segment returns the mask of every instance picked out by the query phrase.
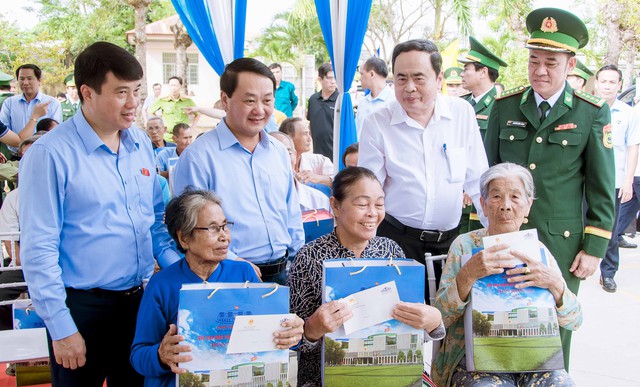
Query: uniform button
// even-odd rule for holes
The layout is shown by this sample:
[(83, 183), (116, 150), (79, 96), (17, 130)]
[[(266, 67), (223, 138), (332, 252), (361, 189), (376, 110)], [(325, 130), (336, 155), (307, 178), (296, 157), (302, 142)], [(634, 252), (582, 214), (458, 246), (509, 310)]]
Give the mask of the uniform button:
[(512, 141), (516, 138), (515, 137), (514, 135), (510, 135), (509, 140)]
[(568, 144), (567, 140), (563, 140), (562, 143), (563, 146), (566, 146)]
[(571, 235), (570, 231), (566, 230), (565, 230), (563, 234), (565, 238), (567, 238)]
[(536, 165), (535, 163), (531, 163), (529, 166), (529, 167), (531, 170), (535, 170), (536, 169)]
[(542, 137), (537, 137), (536, 140), (536, 142), (540, 144), (540, 142), (541, 144), (543, 140)]

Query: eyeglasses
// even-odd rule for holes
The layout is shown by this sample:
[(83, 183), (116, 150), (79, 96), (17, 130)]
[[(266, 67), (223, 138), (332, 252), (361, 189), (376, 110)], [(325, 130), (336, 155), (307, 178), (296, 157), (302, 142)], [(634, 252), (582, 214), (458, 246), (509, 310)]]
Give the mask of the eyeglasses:
[(217, 234), (221, 232), (221, 231), (226, 233), (230, 231), (234, 224), (233, 222), (225, 222), (224, 224), (220, 225), (213, 224), (207, 227), (195, 227), (192, 229), (197, 230), (205, 230), (212, 234)]

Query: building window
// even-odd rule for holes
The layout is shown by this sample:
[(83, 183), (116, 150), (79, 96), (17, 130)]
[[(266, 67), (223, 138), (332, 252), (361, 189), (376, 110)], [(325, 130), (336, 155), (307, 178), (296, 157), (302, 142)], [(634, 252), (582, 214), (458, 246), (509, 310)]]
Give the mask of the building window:
[[(167, 84), (169, 79), (173, 76), (177, 75), (177, 58), (176, 53), (162, 53), (163, 71), (163, 83)], [(188, 67), (187, 71), (188, 81), (187, 83), (191, 85), (198, 85), (199, 81), (198, 72), (198, 53), (187, 53), (187, 57)]]

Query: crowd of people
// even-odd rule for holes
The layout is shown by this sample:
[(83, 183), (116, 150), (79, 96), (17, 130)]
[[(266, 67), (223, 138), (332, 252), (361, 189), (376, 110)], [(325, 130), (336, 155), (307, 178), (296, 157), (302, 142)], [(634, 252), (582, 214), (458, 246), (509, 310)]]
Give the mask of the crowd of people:
[[(571, 334), (583, 321), (578, 295), (580, 280), (600, 271), (603, 290), (615, 293), (619, 234), (635, 216), (634, 205), (624, 212), (624, 202), (640, 203), (638, 152), (640, 141), (640, 111), (615, 100), (623, 76), (615, 65), (606, 65), (595, 73), (595, 96), (582, 90), (592, 72), (575, 56), (589, 42), (585, 24), (570, 12), (544, 7), (527, 15), (529, 86), (498, 91), (499, 70), (508, 64), (471, 36), (469, 52), (459, 59), (462, 67), (444, 69), (436, 44), (422, 38), (397, 44), (391, 57), (392, 83), (384, 60), (371, 57), (360, 66), (360, 79), (369, 92), (358, 107), (356, 119), (359, 142), (348, 147), (341, 160), (345, 168), (336, 174), (332, 162), (335, 103), (339, 95), (331, 63), (318, 68), (319, 91), (308, 99), (306, 120), (294, 115), (299, 103), (293, 84), (282, 80), (282, 66), (243, 57), (228, 64), (220, 78), (221, 98), (213, 108), (199, 107), (181, 92), (183, 79), (169, 78), (170, 94), (163, 97), (158, 83), (142, 106), (144, 131), (135, 126), (143, 69), (131, 54), (116, 45), (98, 41), (84, 50), (75, 61), (74, 73), (65, 78), (66, 98), (62, 102), (39, 91), (42, 70), (30, 63), (15, 70), (21, 93), (4, 99), (0, 113), (0, 142), (6, 144), (7, 179), (21, 186), (7, 196), (0, 212), (0, 232), (21, 231), (14, 262), (22, 265), (22, 272), (0, 272), (1, 282), (21, 282), (23, 272), (34, 307), (46, 324), (53, 386), (138, 386), (171, 386), (191, 358), (177, 327), (178, 291), (185, 282), (273, 282), (290, 286), (290, 309), (295, 314), (274, 337), (276, 348), (299, 351), (298, 385), (321, 386), (321, 351), (323, 338), (353, 316), (344, 301), (322, 302), (322, 260), (337, 258), (411, 258), (425, 265), (425, 254), (448, 255), (443, 269), (437, 270), (438, 294), (429, 294), (425, 272), (425, 299), (435, 295), (435, 304), (399, 302), (393, 312), (394, 319), (425, 332), (426, 341), (446, 338), (425, 377), (442, 386), (537, 385), (573, 386), (569, 371)], [(520, 288), (533, 286), (549, 290), (553, 297), (563, 345), (565, 370), (508, 374), (466, 370), (463, 320), (472, 285), (480, 278), (502, 273)], [(536, 228), (548, 267), (510, 246), (504, 245), (483, 249), (482, 237), (522, 230)], [(302, 211), (327, 208), (336, 220), (333, 231), (305, 245)], [(201, 113), (221, 120), (216, 127), (194, 136)], [(25, 289), (1, 291), (2, 300), (14, 298)], [(0, 76), (0, 86), (9, 85), (13, 76)], [(526, 265), (513, 267), (514, 257)]]

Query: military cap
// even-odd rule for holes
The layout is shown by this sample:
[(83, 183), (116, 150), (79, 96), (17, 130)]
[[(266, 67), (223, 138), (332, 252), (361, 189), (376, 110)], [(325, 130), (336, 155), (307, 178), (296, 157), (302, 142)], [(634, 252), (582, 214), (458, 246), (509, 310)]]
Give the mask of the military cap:
[(64, 78), (64, 82), (65, 86), (75, 86), (74, 73), (70, 73)]
[(578, 49), (583, 48), (588, 42), (588, 31), (585, 25), (580, 18), (569, 12), (564, 10), (553, 8), (541, 8), (533, 11), (527, 16), (526, 21), (527, 29), (531, 36), (526, 44), (526, 48), (548, 51), (559, 52), (571, 52), (575, 53)]
[(498, 71), (500, 67), (508, 67), (507, 63), (505, 62), (485, 47), (477, 40), (471, 36), (469, 38), (470, 48), (469, 52), (463, 57), (458, 59), (459, 62), (464, 63), (480, 63), (480, 64)]
[(569, 75), (572, 75), (577, 76), (587, 81), (589, 77), (594, 75), (594, 73), (582, 62), (578, 59), (575, 67)]
[(13, 76), (7, 74), (0, 71), (0, 85), (3, 86), (10, 86), (10, 83), (12, 79), (13, 81)]
[(444, 71), (445, 83), (446, 84), (460, 84), (462, 83), (462, 79), (460, 75), (463, 70), (462, 68), (456, 67), (450, 67)]

